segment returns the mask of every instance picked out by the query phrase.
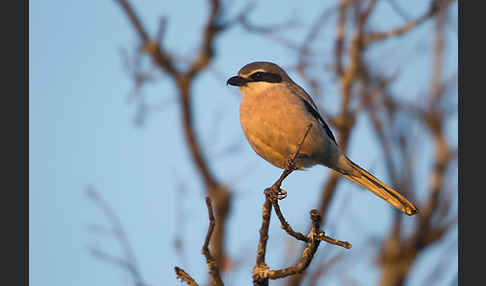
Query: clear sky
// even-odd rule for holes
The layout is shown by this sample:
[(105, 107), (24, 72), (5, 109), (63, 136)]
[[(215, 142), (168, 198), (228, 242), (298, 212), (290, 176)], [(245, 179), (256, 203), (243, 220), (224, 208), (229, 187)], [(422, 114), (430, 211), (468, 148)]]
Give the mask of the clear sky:
[[(102, 213), (86, 196), (86, 189), (91, 185), (109, 202), (120, 218), (134, 249), (143, 276), (150, 285), (179, 285), (173, 273), (173, 266), (181, 266), (201, 282), (206, 281), (206, 265), (200, 252), (208, 222), (202, 186), (189, 157), (180, 128), (176, 94), (169, 80), (155, 72), (156, 81), (141, 90), (148, 105), (156, 107), (146, 117), (142, 126), (134, 124), (139, 103), (130, 93), (135, 85), (125, 69), (120, 51), (123, 47), (132, 54), (136, 43), (135, 33), (118, 5), (109, 0), (81, 1), (49, 0), (29, 3), (29, 232), (29, 276), (31, 286), (56, 285), (131, 285), (130, 276), (112, 265), (95, 259), (89, 254), (88, 247), (98, 247), (115, 255), (120, 254), (120, 246), (109, 236), (89, 231), (92, 225), (110, 225)], [(254, 263), (263, 188), (272, 182), (281, 172), (255, 155), (246, 142), (240, 127), (238, 114), (239, 96), (235, 88), (225, 86), (225, 81), (247, 62), (258, 60), (273, 61), (285, 67), (293, 63), (294, 53), (286, 48), (235, 27), (217, 39), (217, 55), (209, 70), (198, 77), (194, 90), (196, 129), (215, 175), (235, 190), (235, 198), (228, 236), (229, 252), (249, 271), (234, 273), (224, 278), (238, 285), (249, 285), (251, 277), (249, 272)], [(199, 43), (199, 32), (206, 13), (206, 1), (171, 1), (137, 0), (132, 2), (151, 32), (155, 33), (159, 17), (168, 15), (168, 26), (165, 41), (167, 49), (174, 51), (183, 59), (191, 59)], [(357, 217), (361, 231), (372, 233), (384, 231), (390, 222), (389, 210), (383, 202), (343, 181), (331, 210), (326, 232), (353, 243), (354, 248), (361, 249), (368, 243), (347, 224), (340, 223), (337, 213), (344, 207), (348, 210), (367, 207), (367, 216)], [(315, 200), (327, 172), (322, 166), (290, 176), (286, 184), (288, 190), (304, 189), (315, 194), (307, 196), (292, 194), (281, 204), (290, 223), (300, 229), (307, 226), (308, 209), (316, 207)], [(414, 39), (394, 63), (403, 69), (406, 80), (394, 87), (398, 93), (413, 98), (426, 89), (430, 60), (427, 54), (419, 55), (409, 64), (406, 57), (417, 53), (417, 41), (430, 46), (430, 23), (412, 35)], [(291, 15), (307, 26), (328, 5), (316, 0), (303, 3), (296, 1), (260, 1), (250, 19), (262, 24), (281, 23)], [(358, 123), (359, 130), (354, 136), (360, 141), (351, 143), (350, 157), (364, 166), (371, 166), (385, 179), (385, 168), (378, 163), (379, 151), (367, 123)], [(268, 258), (271, 265), (279, 265), (283, 259), (282, 253), (289, 244), (273, 220), (268, 247), (277, 255)], [(457, 69), (457, 28), (453, 25), (448, 30), (447, 71)], [(381, 5), (373, 20), (377, 28), (403, 22), (385, 5)], [(359, 263), (353, 276), (374, 282), (378, 273)], [(407, 1), (407, 10), (413, 17), (425, 9), (424, 1)], [(233, 16), (246, 1), (225, 1), (233, 4), (227, 11)], [(173, 243), (178, 236), (183, 239), (183, 254), (176, 254)], [(336, 94), (323, 99), (324, 104), (337, 104)], [(453, 138), (457, 138), (457, 124), (448, 125)], [(296, 29), (292, 38), (300, 40), (305, 36)], [(421, 282), (425, 276), (414, 270), (416, 282)], [(421, 258), (418, 268), (426, 264), (427, 258)], [(301, 79), (291, 74), (295, 80), (307, 88)], [(322, 52), (332, 56), (332, 50), (323, 48)], [(451, 259), (457, 262), (457, 254), (453, 250)], [(333, 246), (326, 246), (318, 251), (330, 250)], [(332, 39), (332, 32), (321, 36)], [(452, 267), (449, 282), (456, 270)], [(340, 280), (332, 280), (337, 286)]]

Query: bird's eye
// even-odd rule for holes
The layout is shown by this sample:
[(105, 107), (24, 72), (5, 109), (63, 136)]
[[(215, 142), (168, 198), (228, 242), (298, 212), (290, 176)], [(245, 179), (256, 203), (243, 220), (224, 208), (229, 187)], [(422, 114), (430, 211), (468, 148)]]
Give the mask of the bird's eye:
[(261, 81), (263, 78), (263, 72), (257, 72), (255, 73), (250, 76), (253, 81)]

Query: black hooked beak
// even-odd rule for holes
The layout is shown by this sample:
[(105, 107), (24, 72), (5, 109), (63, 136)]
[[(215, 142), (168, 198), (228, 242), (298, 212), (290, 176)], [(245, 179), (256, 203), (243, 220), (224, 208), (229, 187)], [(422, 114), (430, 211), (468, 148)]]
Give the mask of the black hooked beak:
[(230, 78), (229, 78), (226, 83), (227, 85), (229, 84), (234, 86), (238, 86), (247, 85), (245, 84), (249, 81), (248, 80), (239, 76), (234, 76)]

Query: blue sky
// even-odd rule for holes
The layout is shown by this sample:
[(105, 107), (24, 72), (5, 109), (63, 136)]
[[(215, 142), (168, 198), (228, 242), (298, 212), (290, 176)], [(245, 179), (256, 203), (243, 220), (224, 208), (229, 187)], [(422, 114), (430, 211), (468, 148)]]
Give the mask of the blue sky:
[[(207, 226), (207, 220), (202, 185), (189, 158), (180, 128), (176, 94), (169, 80), (156, 72), (157, 81), (142, 89), (143, 96), (150, 105), (160, 107), (149, 114), (140, 128), (134, 122), (138, 102), (130, 95), (134, 82), (124, 69), (120, 48), (132, 52), (137, 41), (133, 30), (120, 8), (112, 1), (50, 1), (30, 1), (29, 10), (29, 269), (30, 285), (131, 285), (130, 277), (124, 272), (89, 255), (88, 247), (95, 246), (114, 254), (120, 254), (119, 245), (110, 237), (93, 233), (88, 229), (92, 225), (108, 225), (108, 221), (86, 196), (85, 191), (91, 185), (110, 203), (119, 216), (135, 251), (143, 275), (150, 285), (172, 285), (177, 283), (172, 270), (175, 265), (181, 266), (201, 282), (206, 280), (205, 261), (200, 252)], [(284, 47), (235, 27), (217, 39), (217, 55), (209, 70), (199, 76), (194, 87), (195, 127), (217, 177), (235, 189), (235, 196), (228, 241), (230, 255), (242, 259), (242, 267), (253, 267), (254, 255), (244, 256), (255, 251), (263, 188), (269, 185), (281, 172), (255, 155), (246, 142), (240, 127), (238, 115), (239, 96), (235, 89), (225, 86), (225, 80), (236, 73), (241, 66), (253, 60), (275, 61), (285, 67), (292, 64), (293, 53)], [(198, 33), (206, 13), (206, 1), (139, 1), (131, 1), (153, 34), (160, 16), (169, 16), (165, 45), (184, 59), (191, 59), (199, 43)], [(336, 220), (343, 205), (349, 210), (367, 205), (367, 216), (359, 217), (360, 225), (369, 233), (382, 233), (390, 222), (387, 206), (377, 199), (343, 181), (330, 213), (330, 224), (325, 231), (351, 241), (356, 249), (366, 246), (366, 241), (356, 237), (356, 230)], [(392, 63), (404, 70), (405, 80), (394, 86), (397, 92), (412, 99), (427, 87), (430, 58), (417, 52), (417, 42), (430, 46), (430, 23), (416, 32), (399, 60)], [(305, 228), (309, 209), (317, 206), (314, 201), (327, 172), (322, 166), (291, 176), (286, 183), (287, 190), (308, 190), (316, 195), (290, 195), (282, 204), (290, 224)], [(280, 23), (292, 15), (307, 26), (325, 8), (321, 1), (310, 1), (306, 6), (287, 0), (284, 5), (274, 5), (280, 1), (266, 1), (258, 4), (250, 19), (262, 24)], [(351, 143), (350, 156), (362, 165), (371, 166), (383, 178), (386, 170), (378, 164), (379, 152), (370, 128), (364, 120), (359, 122), (355, 141)], [(275, 222), (271, 229), (269, 247), (276, 255), (269, 257), (269, 264), (279, 265), (289, 244)], [(447, 71), (457, 70), (457, 28), (448, 28)], [(402, 22), (386, 5), (381, 5), (373, 19), (377, 28)], [(374, 281), (379, 273), (362, 265), (370, 260), (357, 265), (356, 276)], [(243, 271), (224, 277), (238, 285), (248, 285), (251, 276)], [(411, 15), (417, 15), (425, 8), (421, 1), (414, 1), (407, 9)], [(174, 252), (174, 238), (183, 236), (184, 249), (183, 256)], [(330, 88), (329, 95), (320, 103), (333, 106), (338, 103)], [(235, 6), (228, 7), (228, 12), (233, 15), (247, 2), (234, 0)], [(453, 121), (449, 127), (453, 138), (457, 138), (457, 125)], [(301, 40), (304, 35), (296, 28), (292, 39)], [(408, 56), (416, 53), (417, 59), (404, 67)], [(420, 282), (424, 275), (417, 273), (413, 278)], [(332, 56), (332, 51), (325, 48), (321, 51)], [(381, 65), (385, 69), (394, 70), (394, 66)], [(307, 88), (296, 74), (294, 79)], [(453, 260), (457, 260), (457, 254), (452, 250)], [(332, 38), (332, 32), (321, 36)], [(237, 150), (231, 154), (224, 150)]]

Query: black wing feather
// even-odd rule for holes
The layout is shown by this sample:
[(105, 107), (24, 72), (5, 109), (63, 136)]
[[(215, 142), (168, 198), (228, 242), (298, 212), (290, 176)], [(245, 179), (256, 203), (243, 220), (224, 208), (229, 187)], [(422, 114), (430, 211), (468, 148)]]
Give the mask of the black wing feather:
[(304, 106), (306, 107), (307, 111), (311, 113), (311, 114), (317, 121), (321, 123), (322, 126), (325, 130), (328, 136), (337, 144), (336, 140), (330, 129), (318, 112), (312, 107), (310, 103), (305, 100), (301, 100), (304, 102)]

